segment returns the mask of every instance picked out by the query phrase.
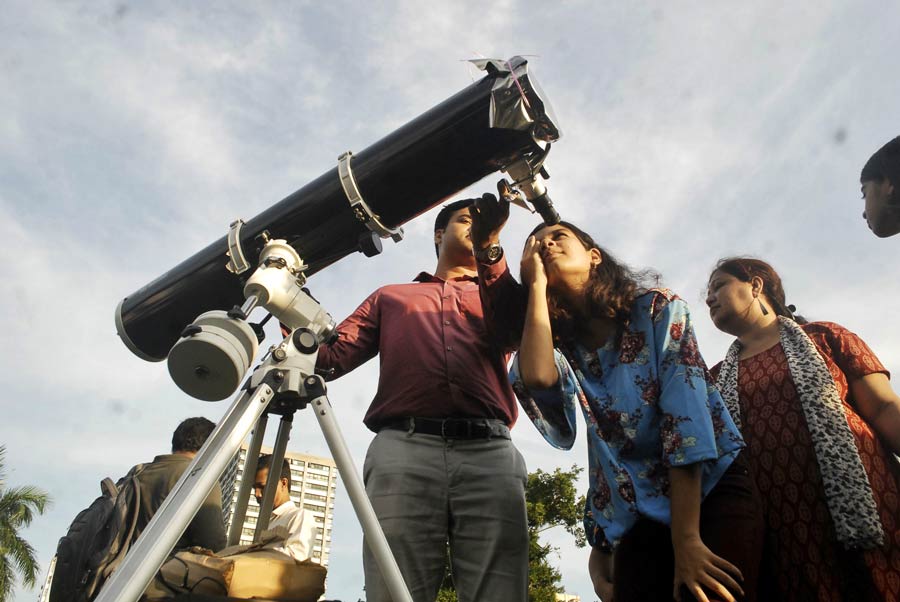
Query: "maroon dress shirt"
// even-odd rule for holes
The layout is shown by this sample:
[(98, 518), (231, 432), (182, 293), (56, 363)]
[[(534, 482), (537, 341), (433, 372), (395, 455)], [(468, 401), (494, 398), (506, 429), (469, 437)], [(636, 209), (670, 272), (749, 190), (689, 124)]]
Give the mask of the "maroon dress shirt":
[[(383, 286), (373, 293), (338, 327), (339, 338), (334, 344), (320, 346), (316, 369), (328, 371), (326, 381), (339, 378), (375, 356), (380, 354), (380, 373), (377, 391), (364, 419), (366, 426), (375, 432), (385, 424), (404, 417), (446, 418), (457, 417), (499, 419), (511, 427), (517, 418), (517, 405), (506, 374), (509, 346), (487, 331), (477, 278), (463, 277), (445, 281), (423, 272), (412, 283)], [(511, 299), (519, 299), (514, 289), (518, 285), (508, 272), (504, 258), (495, 265), (479, 267), (480, 278), (485, 284), (481, 289), (488, 312), (501, 312)]]

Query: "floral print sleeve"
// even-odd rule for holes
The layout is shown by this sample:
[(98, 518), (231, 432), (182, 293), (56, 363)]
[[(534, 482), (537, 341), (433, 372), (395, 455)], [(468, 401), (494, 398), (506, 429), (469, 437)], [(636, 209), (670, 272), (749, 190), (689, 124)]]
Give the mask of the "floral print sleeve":
[(663, 463), (668, 466), (681, 466), (709, 460), (717, 460), (725, 449), (729, 451), (743, 446), (736, 432), (719, 393), (715, 387), (698, 347), (687, 305), (683, 300), (676, 297), (666, 303), (654, 302), (651, 313), (658, 366), (660, 428), (659, 432)]
[(525, 412), (548, 443), (559, 449), (570, 450), (574, 443), (576, 432), (576, 392), (579, 386), (571, 367), (559, 351), (554, 350), (555, 360), (559, 379), (556, 385), (547, 389), (530, 389), (522, 382), (519, 371), (519, 355), (515, 355), (509, 375), (513, 390)]

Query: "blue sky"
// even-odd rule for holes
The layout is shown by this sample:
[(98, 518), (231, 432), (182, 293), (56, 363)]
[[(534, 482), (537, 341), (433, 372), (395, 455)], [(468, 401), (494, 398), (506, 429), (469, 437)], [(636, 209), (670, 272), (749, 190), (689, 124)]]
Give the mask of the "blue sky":
[[(26, 532), (45, 567), (70, 520), (98, 494), (98, 482), (167, 450), (173, 426), (189, 415), (222, 416), (228, 402), (210, 404), (185, 397), (169, 379), (164, 364), (148, 364), (131, 355), (116, 337), (112, 314), (119, 300), (223, 234), (233, 218), (250, 218), (331, 168), (343, 150), (361, 150), (480, 77), (464, 59), (527, 55), (560, 120), (565, 135), (548, 158), (549, 188), (560, 212), (633, 266), (654, 268), (692, 305), (702, 352), (711, 365), (720, 359), (731, 340), (712, 328), (700, 294), (716, 258), (740, 252), (770, 260), (782, 274), (789, 299), (809, 318), (836, 321), (861, 334), (892, 371), (900, 370), (899, 284), (894, 266), (900, 239), (876, 240), (861, 218), (858, 170), (875, 148), (900, 133), (900, 81), (897, 77), (899, 4), (879, 2), (586, 2), (329, 2), (13, 2), (0, 15), (0, 235), (3, 242), (2, 348), (0, 441), (6, 445), (10, 484), (36, 484), (52, 493), (54, 506)], [(432, 269), (430, 213), (406, 225), (407, 239), (373, 259), (352, 255), (313, 277), (309, 285), (338, 320), (381, 284), (408, 281), (421, 269)], [(343, 489), (336, 510), (328, 596), (353, 601), (362, 596), (361, 534)], [(329, 388), (346, 437), (360, 466), (371, 435), (360, 423), (378, 378), (372, 362)], [(571, 453), (552, 450), (523, 419), (512, 432), (531, 469), (585, 464), (583, 441)], [(594, 601), (586, 568), (587, 550), (575, 548), (567, 534), (550, 532), (567, 591)], [(301, 452), (328, 454), (314, 419), (299, 417), (289, 448)], [(535, 218), (515, 210), (503, 241), (514, 258)], [(496, 174), (466, 192), (493, 191)], [(16, 601), (34, 600), (38, 593), (19, 589)]]

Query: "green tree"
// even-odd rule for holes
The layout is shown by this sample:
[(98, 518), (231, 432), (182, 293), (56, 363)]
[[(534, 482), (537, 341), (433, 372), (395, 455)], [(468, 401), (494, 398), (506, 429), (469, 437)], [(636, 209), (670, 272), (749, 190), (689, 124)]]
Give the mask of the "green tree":
[(36, 513), (41, 515), (51, 502), (48, 494), (35, 487), (29, 486), (6, 488), (5, 461), (5, 446), (0, 446), (0, 602), (7, 600), (12, 590), (16, 572), (21, 575), (23, 583), (29, 587), (33, 587), (39, 572), (39, 566), (35, 558), (34, 548), (19, 535), (19, 530), (30, 525)]
[[(526, 487), (526, 506), (528, 517), (529, 551), (529, 602), (553, 602), (555, 594), (563, 591), (559, 583), (562, 577), (558, 569), (550, 563), (550, 556), (557, 550), (553, 546), (540, 544), (539, 534), (554, 527), (562, 527), (574, 537), (577, 547), (583, 547), (586, 543), (581, 524), (586, 498), (577, 494), (576, 481), (582, 469), (576, 466), (567, 471), (557, 468), (550, 474), (539, 469), (529, 474)], [(448, 561), (443, 583), (435, 602), (456, 602), (457, 598), (452, 583)]]

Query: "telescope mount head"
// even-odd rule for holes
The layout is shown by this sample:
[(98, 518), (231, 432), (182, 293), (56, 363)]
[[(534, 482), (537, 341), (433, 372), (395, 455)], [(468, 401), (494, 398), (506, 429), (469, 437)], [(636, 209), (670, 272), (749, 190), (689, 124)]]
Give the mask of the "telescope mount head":
[(261, 306), (292, 330), (303, 329), (314, 337), (316, 345), (331, 341), (336, 333), (334, 320), (304, 288), (306, 266), (295, 249), (282, 239), (268, 240), (260, 255), (257, 268), (247, 280), (244, 289), (245, 303), (240, 309), (227, 312), (219, 310), (204, 312), (187, 328), (168, 354), (168, 368), (173, 381), (187, 394), (201, 400), (216, 401), (226, 398), (236, 390), (257, 354), (259, 340), (256, 332), (246, 319), (256, 306)]

